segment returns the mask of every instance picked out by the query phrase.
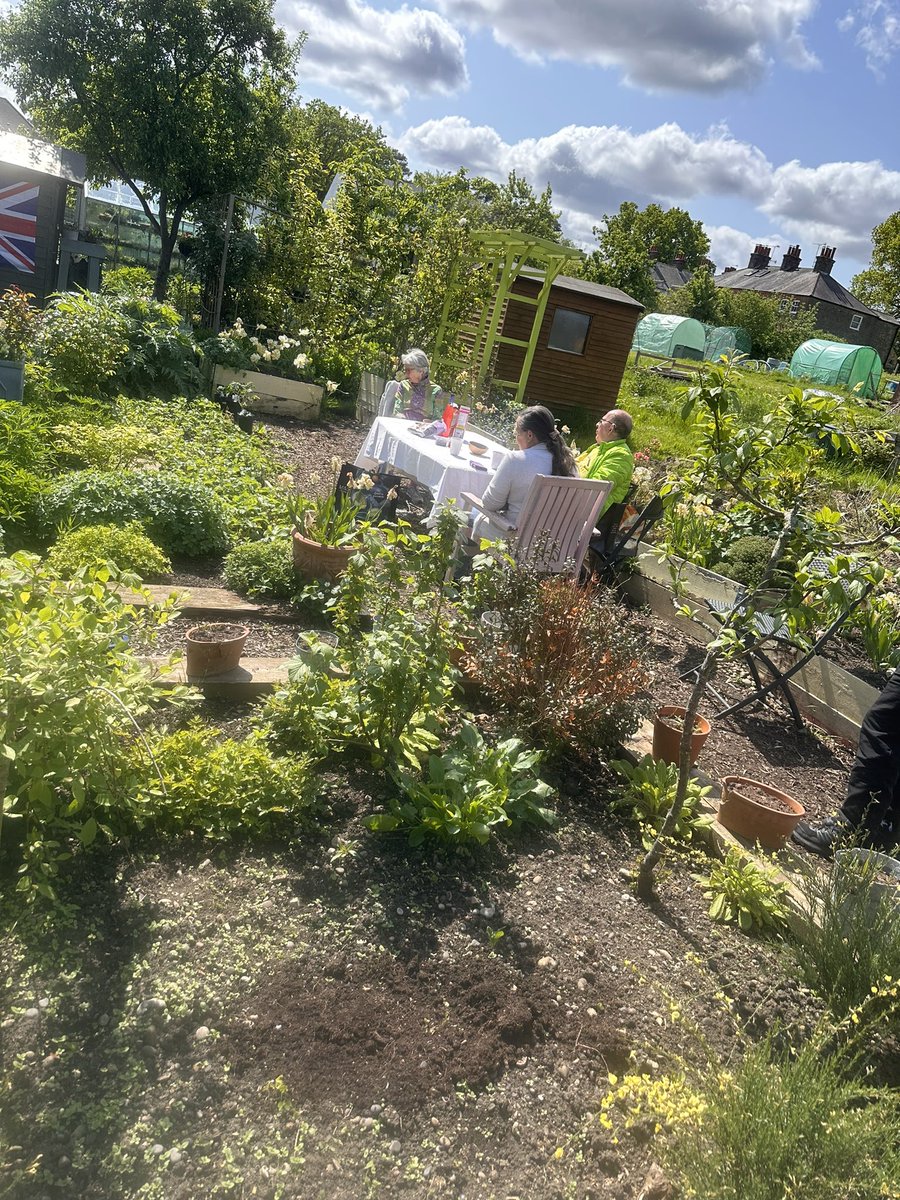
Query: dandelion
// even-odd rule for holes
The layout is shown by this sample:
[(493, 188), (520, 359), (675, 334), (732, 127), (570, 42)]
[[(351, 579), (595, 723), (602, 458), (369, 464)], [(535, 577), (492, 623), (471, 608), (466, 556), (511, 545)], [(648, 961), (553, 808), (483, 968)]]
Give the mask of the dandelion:
[(327, 380), (325, 384), (325, 390), (327, 394), (332, 394), (337, 391), (338, 385), (335, 381)]

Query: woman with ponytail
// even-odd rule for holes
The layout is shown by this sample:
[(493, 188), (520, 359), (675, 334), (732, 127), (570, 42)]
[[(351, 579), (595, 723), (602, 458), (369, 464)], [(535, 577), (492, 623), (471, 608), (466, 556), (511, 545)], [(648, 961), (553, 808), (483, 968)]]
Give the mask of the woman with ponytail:
[[(515, 524), (534, 477), (540, 475), (578, 476), (578, 471), (574, 456), (562, 437), (550, 410), (543, 406), (533, 406), (523, 410), (516, 421), (515, 438), (518, 449), (506, 454), (481, 500), (483, 507), (490, 512), (501, 514), (508, 521)], [(498, 536), (498, 527), (491, 527), (489, 515), (478, 515), (475, 520), (472, 537), (476, 540)]]

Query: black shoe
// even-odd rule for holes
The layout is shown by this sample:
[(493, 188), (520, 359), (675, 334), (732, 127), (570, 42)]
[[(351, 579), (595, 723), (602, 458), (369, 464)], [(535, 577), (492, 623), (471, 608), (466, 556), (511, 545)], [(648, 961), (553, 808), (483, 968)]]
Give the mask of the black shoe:
[(792, 839), (803, 848), (815, 854), (828, 858), (832, 857), (834, 851), (855, 840), (856, 832), (850, 824), (835, 817), (828, 817), (818, 826), (805, 821), (800, 821), (792, 832)]

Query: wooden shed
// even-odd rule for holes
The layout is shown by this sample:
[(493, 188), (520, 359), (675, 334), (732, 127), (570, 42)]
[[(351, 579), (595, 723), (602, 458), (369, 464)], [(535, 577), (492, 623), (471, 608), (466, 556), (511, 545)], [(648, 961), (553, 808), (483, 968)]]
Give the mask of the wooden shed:
[(85, 161), (82, 155), (9, 129), (0, 124), (0, 292), (13, 284), (34, 295), (40, 303), (59, 287), (58, 261), (67, 205), (72, 213), (72, 223), (77, 227), (83, 202)]
[[(525, 401), (529, 404), (544, 404), (554, 412), (575, 409), (602, 414), (615, 407), (636, 326), (644, 307), (630, 296), (615, 288), (561, 275), (552, 284), (526, 388)], [(510, 299), (503, 320), (503, 337), (528, 341), (534, 309)], [(493, 373), (497, 378), (516, 378), (522, 366), (524, 350), (501, 342), (498, 347)], [(513, 283), (512, 292), (536, 298), (541, 288), (541, 278), (521, 276)]]

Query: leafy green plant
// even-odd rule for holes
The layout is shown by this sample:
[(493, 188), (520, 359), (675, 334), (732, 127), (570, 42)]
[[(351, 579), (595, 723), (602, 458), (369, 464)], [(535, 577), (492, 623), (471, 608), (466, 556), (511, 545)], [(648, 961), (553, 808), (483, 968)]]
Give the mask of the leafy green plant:
[(294, 569), (289, 539), (285, 536), (276, 540), (262, 540), (244, 543), (235, 547), (227, 555), (223, 564), (223, 578), (227, 586), (240, 594), (250, 597), (268, 597), (280, 600), (290, 600), (298, 591), (299, 583)]
[[(474, 586), (466, 603), (472, 647), (464, 666), (481, 687), (490, 703), (515, 725), (555, 753), (567, 747), (582, 753), (608, 750), (624, 741), (638, 726), (643, 708), (640, 692), (646, 677), (642, 652), (634, 626), (609, 592), (593, 585), (579, 587), (573, 580), (545, 577), (530, 568), (486, 557), (476, 560)], [(480, 619), (480, 612), (500, 613), (498, 620), (490, 624)]]
[(39, 329), (41, 317), (40, 311), (30, 303), (35, 297), (14, 285), (0, 293), (0, 359), (18, 361), (24, 359), (31, 349)]
[(553, 789), (535, 776), (541, 757), (540, 753), (524, 750), (519, 739), (510, 739), (489, 747), (474, 724), (466, 722), (443, 755), (430, 755), (424, 775), (402, 770), (397, 778), (404, 795), (391, 803), (391, 812), (372, 815), (366, 822), (370, 829), (383, 832), (398, 830), (408, 831), (410, 845), (419, 845), (428, 837), (455, 844), (473, 841), (483, 845), (497, 826), (509, 827), (519, 824), (552, 824), (556, 818), (545, 802), (553, 795)]
[(221, 553), (227, 545), (223, 506), (207, 488), (184, 477), (154, 472), (85, 470), (70, 473), (52, 487), (43, 504), (44, 524), (48, 530), (65, 523), (78, 527), (97, 522), (126, 525), (136, 520), (144, 525), (148, 533), (167, 553), (200, 556)]
[[(610, 765), (626, 781), (626, 789), (615, 803), (615, 807), (628, 811), (640, 827), (644, 847), (649, 849), (657, 836), (676, 796), (678, 771), (676, 766), (646, 755), (635, 765), (625, 760), (614, 760)], [(683, 844), (695, 840), (712, 822), (698, 812), (701, 802), (711, 791), (711, 787), (691, 778), (676, 822), (671, 832), (673, 841)]]
[(802, 869), (796, 880), (802, 897), (807, 921), (803, 938), (790, 945), (808, 985), (824, 998), (835, 1017), (840, 1021), (889, 980), (900, 981), (900, 925), (895, 908), (888, 900), (879, 905), (873, 902), (871, 890), (871, 869), (853, 861), (842, 860), (840, 867), (833, 863), (827, 871), (811, 865)]
[(154, 688), (150, 675), (128, 647), (137, 630), (150, 635), (157, 624), (168, 618), (168, 609), (149, 606), (140, 612), (126, 605), (107, 584), (117, 579), (127, 586), (137, 586), (135, 577), (115, 575), (109, 568), (83, 569), (69, 582), (55, 578), (35, 556), (18, 553), (0, 564), (0, 849), (18, 858), (18, 890), (28, 896), (53, 897), (52, 878), (77, 845), (89, 846), (100, 830), (109, 830), (108, 818), (128, 802), (123, 776), (128, 764), (126, 736), (153, 702)]
[(121, 571), (132, 572), (141, 577), (169, 572), (172, 563), (143, 531), (139, 522), (133, 522), (123, 527), (112, 525), (92, 525), (64, 532), (48, 554), (46, 562), (48, 571), (69, 579), (82, 567), (93, 567), (109, 563)]
[(729, 545), (722, 560), (717, 565), (715, 570), (753, 589), (760, 581), (768, 563), (774, 544), (774, 540), (757, 535), (747, 535), (736, 540)]
[[(303, 536), (322, 545), (336, 547), (353, 543), (360, 538), (359, 517), (364, 507), (351, 492), (358, 490), (365, 490), (373, 486), (373, 480), (366, 473), (348, 482), (348, 492), (338, 495), (333, 488), (326, 496), (313, 499), (299, 495), (291, 495), (288, 499), (287, 509), (290, 522)], [(336, 476), (341, 464), (335, 457), (331, 464)]]
[(113, 305), (124, 320), (124, 334), (127, 344), (127, 352), (115, 376), (115, 387), (129, 395), (170, 397), (177, 395), (193, 396), (201, 392), (201, 376), (199, 366), (199, 353), (190, 334), (181, 325), (181, 318), (174, 308), (140, 296), (120, 296)]
[(133, 768), (141, 771), (144, 781), (137, 791), (133, 812), (138, 825), (148, 825), (165, 834), (193, 833), (219, 840), (244, 834), (273, 834), (290, 822), (296, 823), (309, 818), (315, 800), (309, 757), (275, 756), (258, 731), (240, 741), (223, 737), (218, 730), (194, 720), (186, 729), (152, 738), (146, 747), (137, 743), (132, 750)]
[(61, 294), (53, 298), (45, 310), (36, 348), (38, 359), (48, 367), (55, 382), (70, 391), (82, 395), (106, 395), (114, 391), (114, 382), (125, 361), (129, 349), (127, 321), (113, 298), (86, 292)]
[(64, 462), (82, 467), (93, 467), (103, 470), (118, 470), (131, 466), (137, 459), (155, 457), (158, 449), (158, 440), (139, 425), (118, 423), (107, 425), (99, 425), (85, 422), (63, 423), (54, 426), (52, 432), (58, 455)]
[(705, 888), (704, 897), (711, 901), (709, 915), (715, 921), (736, 923), (742, 930), (783, 928), (789, 913), (785, 903), (786, 887), (773, 872), (762, 868), (735, 846), (729, 846), (724, 859), (713, 864), (707, 876), (697, 874), (693, 877)]

